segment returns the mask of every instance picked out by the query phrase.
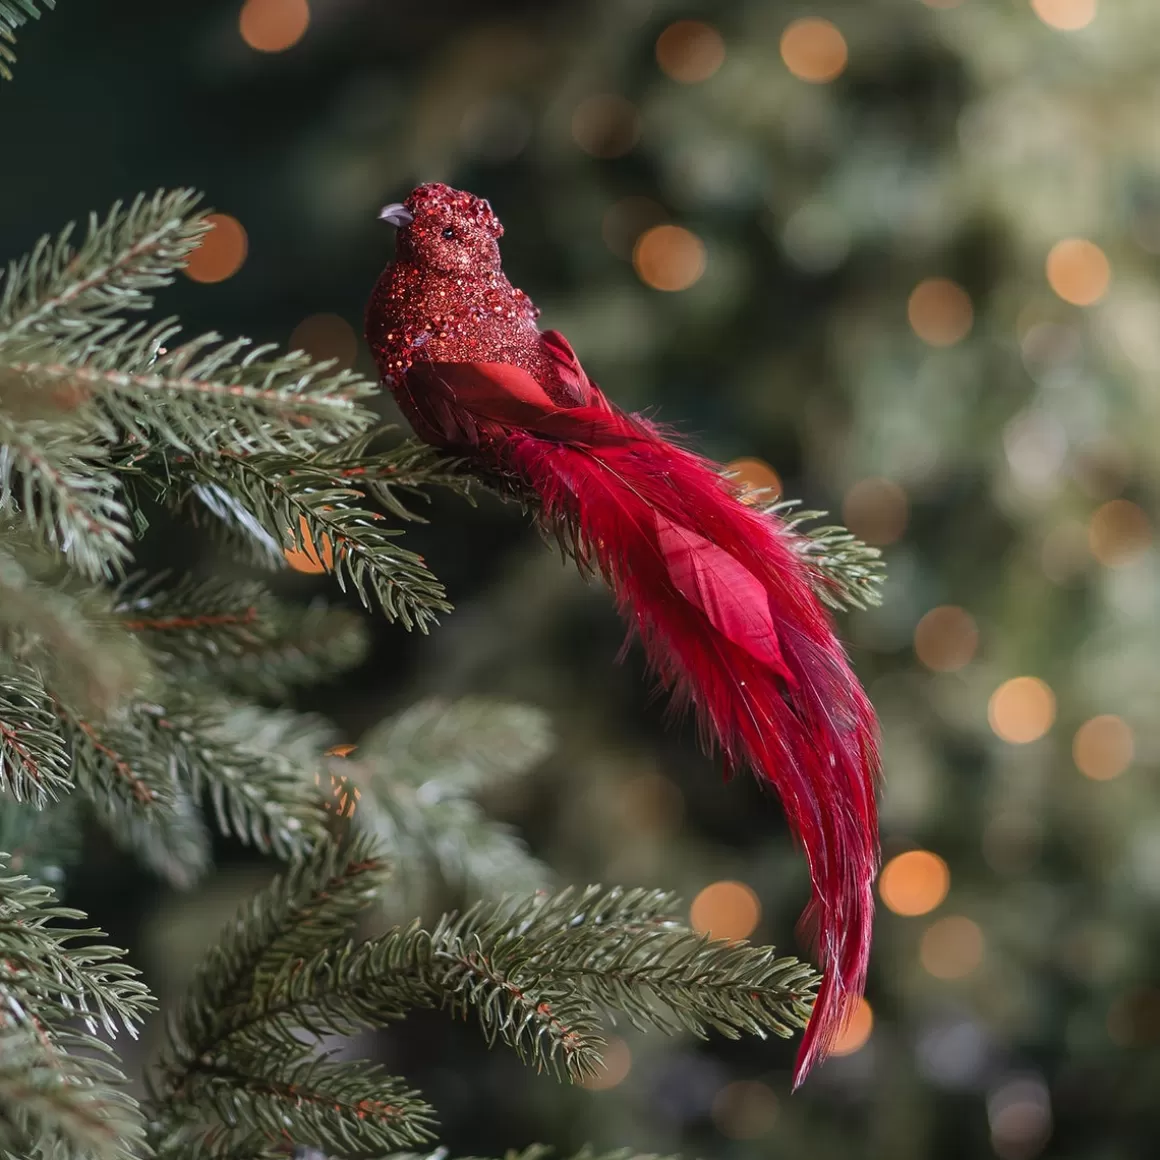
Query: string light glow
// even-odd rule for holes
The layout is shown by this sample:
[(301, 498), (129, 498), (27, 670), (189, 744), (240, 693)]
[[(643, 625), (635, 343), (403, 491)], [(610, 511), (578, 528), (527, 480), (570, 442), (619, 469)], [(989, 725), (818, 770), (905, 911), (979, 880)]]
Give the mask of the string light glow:
[(625, 155), (636, 145), (640, 135), (640, 118), (635, 106), (622, 96), (611, 94), (596, 94), (581, 101), (574, 111), (571, 127), (574, 140), (587, 153), (601, 159), (611, 159)]
[(1152, 534), (1148, 516), (1139, 506), (1127, 500), (1117, 499), (1104, 504), (1093, 513), (1088, 528), (1088, 539), (1091, 552), (1098, 562), (1108, 567), (1118, 567), (1126, 565), (1138, 558), (1151, 542)]
[(690, 923), (695, 930), (718, 939), (737, 940), (747, 938), (757, 926), (761, 912), (760, 903), (754, 891), (744, 883), (733, 881), (720, 881), (705, 887), (695, 898), (690, 909)]
[(866, 1045), (872, 1033), (874, 1020), (872, 1008), (865, 999), (861, 998), (847, 1023), (834, 1042), (830, 1053), (836, 1056), (852, 1055)]
[(238, 28), (245, 43), (257, 51), (272, 53), (284, 51), (299, 42), (305, 34), (309, 25), (310, 15), (307, 0), (246, 0), (241, 10)]
[(969, 975), (981, 964), (984, 951), (984, 938), (981, 928), (970, 919), (962, 916), (948, 916), (931, 924), (924, 933), (920, 942), (919, 954), (922, 965), (933, 976), (944, 979), (960, 978)]
[(1072, 238), (1058, 242), (1049, 252), (1046, 262), (1046, 278), (1053, 291), (1066, 302), (1079, 306), (1090, 306), (1101, 300), (1109, 288), (1111, 277), (1111, 267), (1106, 255), (1097, 245), (1084, 239)]
[(776, 471), (768, 464), (758, 458), (739, 458), (726, 465), (726, 470), (732, 474), (733, 482), (750, 491), (759, 491), (766, 490), (769, 494), (768, 498), (773, 498), (781, 494), (782, 484)]
[(353, 328), (346, 320), (335, 314), (322, 313), (309, 316), (300, 323), (290, 335), (289, 348), (303, 350), (316, 361), (336, 360), (338, 368), (347, 369), (353, 365), (358, 351), (358, 340)]
[(898, 484), (886, 479), (874, 477), (862, 480), (852, 486), (844, 498), (842, 508), (843, 520), (850, 531), (870, 545), (881, 546), (896, 542), (904, 532), (908, 521), (909, 506), (906, 494)]
[(1134, 756), (1134, 737), (1131, 727), (1117, 715), (1101, 715), (1088, 720), (1077, 730), (1073, 742), (1073, 757), (1078, 770), (1092, 780), (1110, 780), (1122, 774), (1130, 765)]
[(930, 278), (919, 283), (909, 297), (907, 311), (910, 325), (919, 338), (931, 346), (942, 347), (954, 345), (967, 336), (973, 325), (974, 312), (970, 297), (964, 289), (953, 281), (943, 278)]
[(705, 244), (689, 230), (674, 225), (659, 225), (648, 230), (638, 238), (633, 251), (633, 263), (638, 276), (646, 285), (661, 291), (681, 291), (693, 285), (703, 275), (706, 264)]
[(1024, 676), (1006, 681), (993, 693), (988, 706), (988, 718), (992, 729), (1001, 739), (1014, 744), (1025, 744), (1038, 740), (1046, 734), (1054, 722), (1056, 709), (1055, 697), (1049, 686), (1036, 677)]
[(580, 1086), (592, 1091), (602, 1091), (611, 1089), (623, 1082), (630, 1072), (632, 1061), (631, 1052), (626, 1042), (619, 1037), (610, 1037), (601, 1052), (602, 1064), (598, 1071), (580, 1082)]
[(206, 217), (212, 228), (204, 234), (198, 246), (189, 256), (185, 270), (186, 276), (198, 283), (216, 283), (229, 278), (241, 268), (247, 255), (248, 241), (245, 229), (235, 218), (227, 214), (215, 213)]
[(940, 606), (925, 614), (916, 627), (914, 637), (915, 652), (922, 664), (936, 672), (956, 671), (966, 666), (974, 657), (978, 643), (978, 631), (974, 621), (966, 611), (956, 606)]
[(799, 79), (812, 83), (828, 83), (840, 76), (848, 62), (848, 47), (840, 30), (832, 22), (819, 18), (808, 17), (793, 21), (783, 32), (780, 43), (781, 56), (790, 72)]
[(724, 42), (719, 32), (710, 25), (698, 21), (682, 20), (669, 25), (660, 35), (656, 43), (656, 57), (661, 70), (674, 81), (686, 84), (702, 82), (718, 71), (724, 62), (726, 53)]
[(714, 1122), (722, 1134), (733, 1139), (755, 1139), (768, 1134), (775, 1127), (778, 1111), (778, 1100), (772, 1089), (765, 1084), (752, 1081), (739, 1081), (727, 1085), (719, 1091), (713, 1102), (711, 1112)]
[(919, 916), (933, 911), (945, 900), (950, 888), (950, 873), (946, 862), (936, 854), (925, 850), (913, 850), (898, 855), (886, 863), (879, 876), (878, 889), (883, 902), (890, 911), (903, 916)]
[[(284, 549), (283, 554), (290, 567), (296, 571), (306, 574), (318, 574), (333, 570), (334, 554), (330, 538), (324, 534), (320, 537), (320, 546), (317, 550), (311, 537), (308, 523), (304, 515), (300, 520), (300, 532), (294, 547)], [(288, 529), (288, 535), (293, 538), (294, 533)]]
[(1097, 13), (1097, 0), (1031, 0), (1031, 6), (1036, 15), (1046, 24), (1061, 31), (1077, 31), (1091, 24)]

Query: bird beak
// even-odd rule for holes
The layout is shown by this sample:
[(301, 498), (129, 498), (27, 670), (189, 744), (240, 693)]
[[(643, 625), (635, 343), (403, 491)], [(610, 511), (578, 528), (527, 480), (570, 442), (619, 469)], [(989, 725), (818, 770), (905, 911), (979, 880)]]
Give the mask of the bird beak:
[(379, 219), (399, 228), (409, 225), (413, 222), (415, 216), (401, 203), (393, 203), (383, 207), (379, 214)]

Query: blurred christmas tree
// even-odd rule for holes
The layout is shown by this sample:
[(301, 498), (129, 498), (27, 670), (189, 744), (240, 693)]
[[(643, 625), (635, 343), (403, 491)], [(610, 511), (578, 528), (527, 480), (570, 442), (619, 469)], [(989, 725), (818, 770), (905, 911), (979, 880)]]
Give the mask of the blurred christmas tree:
[[(1137, 1158), (1153, 1147), (1160, 1080), (1158, 694), (1155, 515), (1158, 444), (1152, 386), (1160, 367), (1160, 183), (1153, 111), (1160, 13), (1153, 0), (751, 0), (383, 5), (375, 0), (219, 0), (190, 15), (121, 0), (133, 38), (107, 37), (105, 5), (84, 5), (25, 31), (20, 81), (5, 98), (4, 251), (21, 253), (48, 224), (159, 183), (205, 185), (249, 241), (194, 274), (221, 284), (174, 292), (191, 324), (216, 322), (354, 361), (361, 303), (386, 254), (374, 211), (420, 179), (445, 179), (488, 195), (506, 223), (505, 263), (618, 402), (662, 408), (709, 452), (830, 510), (888, 553), (886, 603), (846, 622), (886, 730), (883, 905), (863, 1031), (794, 1098), (784, 1096), (790, 1053), (765, 1044), (673, 1048), (625, 1036), (600, 1092), (518, 1085), (503, 1061), (435, 1023), (393, 1035), (388, 1049), (443, 1112), (450, 1144), (496, 1149), (516, 1139), (635, 1144), (712, 1155)], [(606, 599), (551, 561), (514, 512), (485, 503), (472, 513), (435, 499), (435, 525), (408, 534), (446, 583), (457, 613), (423, 649), (383, 634), (357, 679), (311, 698), (355, 736), (406, 691), (495, 694), (548, 707), (568, 756), (491, 801), (566, 878), (601, 875), (700, 895), (694, 922), (784, 942), (806, 889), (773, 807), (746, 784), (720, 786), (688, 737), (666, 736), (633, 668), (609, 670), (620, 632)], [(145, 899), (143, 944), (161, 969), (219, 919)], [(90, 886), (95, 910), (118, 881), (113, 865)]]

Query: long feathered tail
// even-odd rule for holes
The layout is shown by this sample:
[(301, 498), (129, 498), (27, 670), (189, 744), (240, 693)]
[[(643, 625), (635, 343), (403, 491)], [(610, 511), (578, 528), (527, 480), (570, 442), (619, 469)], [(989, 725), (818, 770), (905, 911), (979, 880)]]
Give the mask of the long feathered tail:
[(812, 587), (815, 579), (780, 524), (739, 502), (736, 491), (704, 460), (674, 445), (640, 417), (624, 415), (598, 396), (600, 405), (556, 412), (540, 431), (513, 431), (505, 441), (504, 458), (540, 496), (546, 521), (571, 537), (580, 559), (599, 568), (613, 589), (623, 612), (642, 638), (650, 663), (681, 703), (694, 705), (704, 739), (721, 747), (728, 771), (748, 763), (761, 780), (775, 787), (808, 862), (813, 896), (803, 921), (814, 929), (824, 974), (795, 1065), (794, 1087), (826, 1053), (864, 989), (873, 921), (872, 886), (878, 863), (876, 792), (878, 766), (876, 718)]

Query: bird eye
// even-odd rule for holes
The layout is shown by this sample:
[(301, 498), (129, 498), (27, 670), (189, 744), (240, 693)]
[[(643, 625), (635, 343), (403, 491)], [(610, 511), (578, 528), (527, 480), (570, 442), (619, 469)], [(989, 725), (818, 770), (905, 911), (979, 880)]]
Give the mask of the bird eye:
[(453, 227), (447, 226), (441, 232), (441, 236), (445, 239), (452, 240), (456, 235)]

